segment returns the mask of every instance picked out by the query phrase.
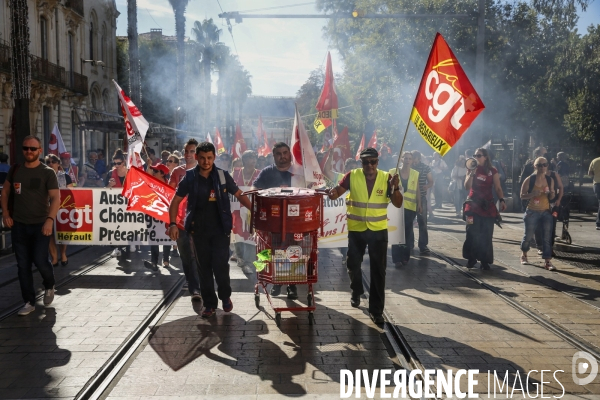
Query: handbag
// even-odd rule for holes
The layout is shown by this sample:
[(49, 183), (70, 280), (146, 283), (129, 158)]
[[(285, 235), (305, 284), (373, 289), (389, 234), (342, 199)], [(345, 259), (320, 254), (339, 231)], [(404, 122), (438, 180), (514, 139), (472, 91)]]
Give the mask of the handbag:
[(456, 181), (452, 180), (449, 185), (448, 190), (451, 194), (452, 193), (456, 190)]

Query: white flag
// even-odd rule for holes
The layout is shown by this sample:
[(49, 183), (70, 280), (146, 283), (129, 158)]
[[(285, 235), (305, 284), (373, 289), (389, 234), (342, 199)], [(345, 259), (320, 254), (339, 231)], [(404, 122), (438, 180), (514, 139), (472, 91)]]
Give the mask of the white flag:
[(66, 153), (67, 151), (65, 146), (57, 124), (56, 122), (55, 125), (51, 133), (48, 145), (48, 153), (53, 154), (60, 156), (60, 154)]
[(139, 110), (117, 83), (113, 79), (113, 82), (117, 89), (121, 105), (121, 108), (125, 122), (125, 126), (127, 135), (128, 151), (128, 166), (132, 166), (143, 167), (143, 161), (140, 156), (147, 131), (149, 127), (149, 123), (145, 119)]
[(207, 132), (207, 139), (206, 137), (207, 142), (212, 143), (214, 144), (212, 139), (209, 132), (208, 134)]
[(292, 158), (292, 165), (289, 171), (293, 174), (292, 181), (292, 186), (311, 188), (321, 188), (325, 187), (324, 177), (316, 157), (309, 138), (304, 126), (301, 120), (296, 105), (294, 126), (292, 132), (291, 148)]

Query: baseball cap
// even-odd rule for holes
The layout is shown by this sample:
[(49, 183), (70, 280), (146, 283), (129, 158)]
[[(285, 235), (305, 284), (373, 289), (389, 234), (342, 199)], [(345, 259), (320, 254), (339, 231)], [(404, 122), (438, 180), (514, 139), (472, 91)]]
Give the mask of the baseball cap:
[(166, 175), (170, 173), (169, 168), (162, 164), (156, 164), (158, 165), (150, 166), (153, 170), (157, 170), (162, 172)]
[(370, 147), (365, 149), (360, 152), (360, 158), (368, 158), (370, 157), (377, 158), (379, 155), (376, 149)]

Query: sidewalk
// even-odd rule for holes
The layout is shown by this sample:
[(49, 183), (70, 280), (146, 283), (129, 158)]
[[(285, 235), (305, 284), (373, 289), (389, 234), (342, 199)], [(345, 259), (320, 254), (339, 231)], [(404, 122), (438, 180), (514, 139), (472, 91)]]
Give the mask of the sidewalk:
[[(236, 265), (231, 268), (234, 310), (228, 314), (220, 310), (215, 318), (203, 319), (199, 315), (202, 309), (185, 297), (180, 298), (151, 336), (146, 345), (117, 384), (107, 399), (177, 399), (181, 398), (210, 399), (229, 395), (231, 399), (279, 398), (292, 395), (308, 395), (323, 398), (338, 398), (340, 391), (340, 369), (394, 369), (393, 351), (388, 350), (385, 337), (380, 329), (372, 323), (366, 311), (367, 301), (363, 298), (360, 310), (350, 307), (349, 280), (345, 268), (340, 265), (341, 258), (338, 251), (320, 250), (319, 255), (319, 279), (316, 289), (315, 325), (309, 325), (307, 313), (282, 313), (281, 329), (276, 326), (273, 312), (262, 293), (259, 311), (254, 304), (254, 276), (246, 277)], [(299, 286), (299, 301), (305, 304), (306, 286)], [(281, 303), (285, 297), (281, 296), (274, 301)]]
[[(73, 398), (85, 384), (108, 359), (123, 341), (181, 276), (178, 267), (163, 268), (157, 273), (147, 270), (141, 263), (142, 254), (136, 253), (132, 255), (132, 262), (112, 259), (85, 275), (58, 289), (53, 304), (46, 308), (38, 304), (34, 313), (24, 317), (14, 315), (0, 322), (0, 399), (7, 399), (60, 397)], [(90, 255), (103, 249), (97, 246), (93, 252), (87, 253), (88, 262), (92, 260)], [(84, 263), (85, 253), (79, 253), (79, 266)], [(74, 268), (78, 261), (74, 257), (68, 264)]]

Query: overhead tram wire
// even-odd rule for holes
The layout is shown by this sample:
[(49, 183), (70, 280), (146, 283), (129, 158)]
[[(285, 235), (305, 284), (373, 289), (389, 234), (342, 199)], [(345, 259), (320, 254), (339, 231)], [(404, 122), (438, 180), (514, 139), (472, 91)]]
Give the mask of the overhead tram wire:
[[(239, 60), (239, 55), (235, 41), (232, 31), (232, 27), (231, 23), (229, 19), (227, 19), (227, 22), (228, 30), (231, 36), (235, 51), (238, 58)], [(217, 0), (217, 2), (222, 13), (225, 13), (221, 5), (219, 0)]]
[[(276, 123), (288, 121), (296, 119), (294, 118), (288, 118), (286, 119), (271, 121), (263, 122), (263, 124), (266, 123)], [(300, 116), (300, 118), (303, 118), (318, 115), (318, 113), (311, 113), (313, 114), (308, 114)], [(345, 109), (345, 108), (354, 107), (353, 105), (348, 105), (350, 106), (339, 107), (338, 110)]]
[(253, 12), (271, 10), (275, 9), (288, 8), (301, 6), (308, 5), (313, 5), (316, 3), (314, 2), (310, 2), (306, 3), (302, 3), (287, 5), (278, 6), (265, 8), (248, 10), (239, 11), (242, 12)]

